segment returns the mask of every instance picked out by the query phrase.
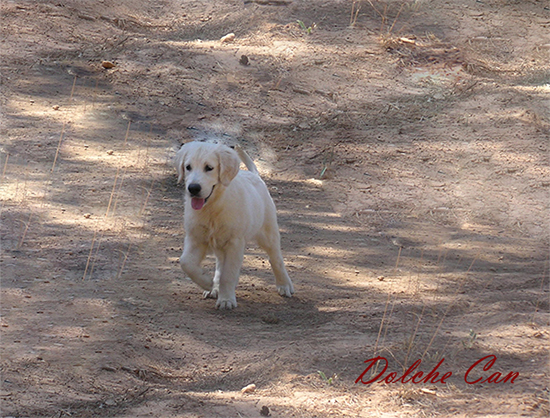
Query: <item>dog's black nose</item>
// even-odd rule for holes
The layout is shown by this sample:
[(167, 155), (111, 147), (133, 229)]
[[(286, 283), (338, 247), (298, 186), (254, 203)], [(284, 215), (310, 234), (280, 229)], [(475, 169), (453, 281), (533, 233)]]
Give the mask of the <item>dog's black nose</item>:
[(201, 190), (201, 185), (199, 184), (193, 183), (189, 185), (188, 188), (189, 193), (193, 196), (197, 196), (200, 194)]

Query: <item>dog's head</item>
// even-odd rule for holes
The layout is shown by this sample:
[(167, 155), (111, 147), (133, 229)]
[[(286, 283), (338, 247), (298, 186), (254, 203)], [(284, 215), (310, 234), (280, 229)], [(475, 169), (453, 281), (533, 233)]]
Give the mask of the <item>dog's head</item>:
[(200, 142), (190, 142), (182, 146), (176, 155), (176, 165), (178, 172), (178, 184), (185, 178), (185, 185), (186, 191), (191, 199), (191, 205), (194, 210), (200, 210), (212, 196), (218, 186), (227, 187), (239, 171), (240, 164), (240, 160), (237, 153), (232, 149), (224, 145), (215, 144)]

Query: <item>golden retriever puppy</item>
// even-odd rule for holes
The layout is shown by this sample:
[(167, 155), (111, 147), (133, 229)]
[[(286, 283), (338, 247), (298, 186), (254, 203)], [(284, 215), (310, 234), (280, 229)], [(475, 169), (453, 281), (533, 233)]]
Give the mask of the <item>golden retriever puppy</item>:
[[(180, 265), (186, 275), (204, 290), (204, 297), (217, 298), (216, 307), (220, 309), (231, 309), (237, 306), (235, 291), (237, 286), (244, 255), (246, 242), (255, 241), (268, 255), (273, 271), (279, 295), (290, 297), (294, 292), (293, 285), (287, 273), (283, 260), (280, 247), (280, 238), (275, 205), (255, 165), (248, 155), (239, 146), (234, 150), (224, 145), (199, 142), (191, 142), (182, 146), (175, 157), (180, 183), (185, 177), (185, 204), (184, 223), (186, 233), (183, 252), (180, 258)], [(213, 278), (206, 274), (200, 265), (208, 253), (214, 253), (216, 260), (216, 270)], [(241, 159), (249, 170), (240, 170)]]

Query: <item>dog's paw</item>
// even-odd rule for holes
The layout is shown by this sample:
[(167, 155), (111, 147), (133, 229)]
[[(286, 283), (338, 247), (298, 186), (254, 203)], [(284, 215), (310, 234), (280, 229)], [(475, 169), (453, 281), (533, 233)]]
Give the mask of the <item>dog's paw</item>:
[(210, 291), (204, 291), (203, 294), (203, 298), (206, 299), (208, 298), (213, 299), (217, 299), (218, 297), (218, 289), (213, 289)]
[(218, 299), (216, 303), (216, 308), (220, 310), (230, 310), (237, 307), (237, 303), (235, 299)]
[(278, 293), (282, 296), (287, 297), (291, 297), (294, 292), (294, 289), (292, 284), (288, 284), (290, 285), (277, 286)]

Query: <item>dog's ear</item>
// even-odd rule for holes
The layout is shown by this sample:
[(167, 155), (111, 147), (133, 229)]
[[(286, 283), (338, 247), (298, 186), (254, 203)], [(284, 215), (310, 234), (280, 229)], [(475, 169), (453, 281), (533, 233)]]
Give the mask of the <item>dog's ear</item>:
[(219, 180), (221, 184), (227, 187), (230, 183), (235, 177), (238, 173), (240, 168), (240, 161), (239, 157), (235, 151), (225, 146), (220, 145), (217, 150), (219, 161)]
[(184, 165), (187, 152), (187, 147), (185, 146), (189, 144), (184, 144), (181, 148), (176, 154), (174, 162), (178, 173), (178, 185), (183, 180), (184, 176), (184, 169), (183, 165)]

